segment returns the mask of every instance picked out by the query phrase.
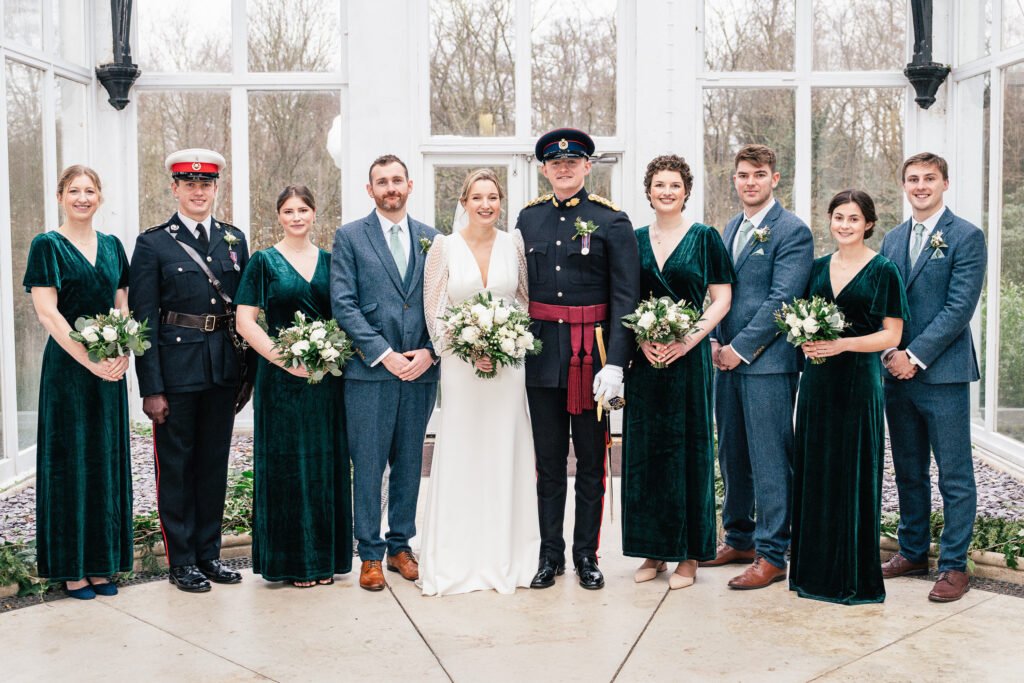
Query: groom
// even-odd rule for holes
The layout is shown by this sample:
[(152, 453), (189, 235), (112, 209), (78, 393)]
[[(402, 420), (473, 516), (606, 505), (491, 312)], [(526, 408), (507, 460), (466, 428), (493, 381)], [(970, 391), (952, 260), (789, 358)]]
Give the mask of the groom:
[[(377, 592), (386, 586), (381, 565), (386, 551), (388, 568), (408, 580), (418, 580), (418, 565), (408, 543), (415, 534), (415, 521), (425, 429), (435, 403), (438, 373), (423, 314), (423, 272), (426, 253), (438, 231), (406, 216), (406, 203), (413, 186), (405, 164), (395, 155), (382, 155), (371, 164), (367, 191), (377, 208), (365, 218), (341, 226), (336, 232), (331, 263), (331, 298), (334, 317), (353, 341), (356, 354), (344, 370), (344, 389), (348, 444), (354, 470), (354, 531), (361, 560), (360, 587)], [(386, 465), (390, 466), (387, 541), (380, 539), (382, 478)]]

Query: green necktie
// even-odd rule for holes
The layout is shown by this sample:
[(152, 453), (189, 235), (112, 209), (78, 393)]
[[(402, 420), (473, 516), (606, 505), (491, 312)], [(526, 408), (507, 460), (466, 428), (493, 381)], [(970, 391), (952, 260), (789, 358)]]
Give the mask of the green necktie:
[(923, 238), (925, 227), (921, 222), (914, 225), (914, 233), (910, 249), (910, 262), (911, 270), (915, 267), (916, 263), (919, 258), (922, 251), (923, 243)]
[(738, 260), (740, 255), (745, 247), (747, 246), (747, 241), (750, 233), (754, 227), (751, 221), (745, 218), (741, 224), (737, 241), (734, 250), (734, 261)]
[(401, 232), (401, 227), (396, 224), (391, 227), (390, 233), (390, 250), (395, 261), (400, 277), (404, 279), (407, 266), (407, 258), (399, 236)]

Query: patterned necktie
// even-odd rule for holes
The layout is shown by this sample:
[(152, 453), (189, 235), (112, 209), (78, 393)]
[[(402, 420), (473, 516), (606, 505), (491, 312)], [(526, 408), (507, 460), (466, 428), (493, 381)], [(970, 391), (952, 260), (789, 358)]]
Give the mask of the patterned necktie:
[(209, 245), (209, 241), (206, 230), (203, 223), (197, 223), (197, 239), (204, 251), (208, 251)]
[(754, 226), (750, 220), (744, 218), (739, 230), (737, 240), (734, 249), (734, 261), (738, 260), (740, 255), (747, 244), (748, 237)]
[(401, 228), (398, 224), (391, 226), (390, 233), (390, 249), (401, 278), (404, 278), (407, 266), (407, 258), (400, 239)]
[(910, 248), (910, 265), (912, 270), (914, 268), (921, 254), (923, 245), (923, 238), (925, 227), (921, 222), (914, 225), (914, 233)]

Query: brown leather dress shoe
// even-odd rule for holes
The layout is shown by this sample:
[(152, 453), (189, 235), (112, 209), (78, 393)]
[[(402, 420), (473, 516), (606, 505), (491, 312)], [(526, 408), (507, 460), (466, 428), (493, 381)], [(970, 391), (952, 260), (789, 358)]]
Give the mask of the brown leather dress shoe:
[(386, 585), (382, 569), (382, 563), (379, 560), (375, 561), (362, 561), (359, 583), (362, 588), (372, 591), (380, 591), (384, 589)]
[(928, 573), (928, 565), (927, 561), (920, 563), (912, 563), (906, 557), (901, 554), (897, 553), (881, 565), (882, 574), (884, 579), (896, 578), (901, 576), (920, 575), (924, 575)]
[(402, 551), (395, 555), (388, 556), (386, 562), (388, 570), (400, 573), (401, 576), (407, 580), (414, 581), (419, 579), (418, 567), (418, 563), (415, 557), (411, 551)]
[(756, 553), (754, 549), (744, 550), (739, 550), (725, 543), (721, 543), (716, 552), (716, 556), (713, 560), (698, 562), (700, 567), (720, 566), (732, 563), (737, 563), (748, 564), (754, 561)]
[(778, 581), (783, 581), (787, 575), (787, 569), (776, 567), (762, 557), (758, 555), (752, 565), (739, 575), (728, 582), (728, 586), (733, 589), (742, 590), (760, 589)]
[(940, 573), (938, 578), (932, 590), (928, 596), (929, 600), (937, 602), (952, 602), (960, 599), (969, 589), (969, 577), (966, 572), (954, 570), (948, 570)]

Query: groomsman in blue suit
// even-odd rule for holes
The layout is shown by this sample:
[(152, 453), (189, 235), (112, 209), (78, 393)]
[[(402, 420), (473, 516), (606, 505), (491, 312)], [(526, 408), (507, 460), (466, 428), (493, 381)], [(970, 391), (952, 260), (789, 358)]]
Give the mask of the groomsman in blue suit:
[[(348, 443), (354, 469), (354, 529), (361, 561), (360, 587), (377, 592), (386, 586), (381, 564), (387, 554), (387, 568), (408, 580), (418, 580), (418, 565), (408, 542), (415, 534), (415, 517), (421, 472), (423, 443), (427, 423), (434, 407), (438, 378), (436, 359), (426, 329), (423, 308), (423, 273), (427, 250), (438, 231), (407, 216), (406, 203), (413, 186), (406, 165), (394, 154), (377, 158), (370, 167), (367, 189), (377, 208), (365, 218), (343, 225), (336, 232), (332, 255), (331, 278), (332, 307), (335, 318), (353, 341), (356, 355), (345, 368), (344, 388)], [(386, 465), (390, 467), (388, 498), (388, 530), (385, 541), (380, 536), (382, 479)]]
[(724, 541), (719, 547), (715, 559), (699, 564), (713, 566), (735, 563), (752, 563), (745, 571), (728, 582), (733, 589), (759, 589), (786, 578), (786, 554), (790, 538), (790, 510), (793, 444), (793, 408), (797, 387), (800, 358), (798, 350), (779, 336), (774, 314), (783, 304), (805, 294), (813, 261), (813, 237), (807, 225), (775, 200), (772, 193), (779, 181), (775, 151), (763, 145), (747, 145), (735, 157), (734, 183), (744, 210), (727, 223), (723, 240), (732, 253), (738, 280), (733, 284), (732, 308), (716, 329), (712, 344), (712, 357), (717, 370), (715, 381), (715, 415), (718, 431), (718, 456), (725, 487), (723, 510)]
[(938, 564), (940, 575), (928, 597), (935, 602), (957, 601), (970, 587), (965, 562), (976, 513), (976, 492), (970, 437), (970, 383), (979, 379), (978, 363), (969, 324), (979, 300), (986, 269), (986, 246), (983, 231), (945, 208), (942, 196), (949, 186), (947, 161), (937, 155), (922, 152), (905, 160), (902, 170), (902, 187), (912, 208), (912, 218), (885, 234), (880, 252), (897, 265), (905, 282), (911, 315), (898, 348), (886, 351), (882, 356), (885, 369), (885, 406), (901, 513), (898, 535), (900, 552), (882, 565), (884, 578), (927, 573), (931, 503), (930, 456), (934, 452), (945, 521)]

